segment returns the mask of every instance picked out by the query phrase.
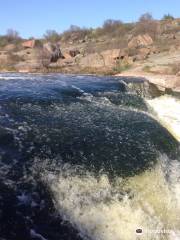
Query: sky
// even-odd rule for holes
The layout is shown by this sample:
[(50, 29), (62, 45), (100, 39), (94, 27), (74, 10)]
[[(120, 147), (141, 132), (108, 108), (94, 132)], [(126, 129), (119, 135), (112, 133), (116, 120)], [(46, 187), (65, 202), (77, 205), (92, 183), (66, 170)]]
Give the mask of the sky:
[(105, 19), (110, 19), (121, 20), (124, 22), (128, 22), (137, 21), (140, 15), (146, 12), (150, 12), (154, 18), (159, 19), (165, 14), (169, 13), (176, 17), (180, 17), (180, 0), (28, 0), (0, 0), (0, 35), (5, 34), (7, 29), (14, 29), (18, 31), (22, 37), (27, 38), (34, 36), (35, 37), (42, 37), (46, 30), (52, 29), (61, 32), (69, 28), (70, 25), (76, 25), (82, 27), (92, 27), (94, 28), (102, 25)]

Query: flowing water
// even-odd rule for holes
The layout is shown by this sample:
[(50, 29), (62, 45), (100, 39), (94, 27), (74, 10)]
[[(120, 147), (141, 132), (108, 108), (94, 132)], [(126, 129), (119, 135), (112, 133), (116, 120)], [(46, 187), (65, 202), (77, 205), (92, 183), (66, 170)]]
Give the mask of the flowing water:
[(180, 141), (180, 100), (174, 97), (165, 95), (154, 99), (148, 100), (148, 102), (155, 112), (160, 122), (167, 128), (168, 128), (178, 141)]
[(56, 74), (42, 75), (8, 74), (0, 74), (0, 239), (11, 240), (41, 239), (56, 240), (62, 239), (117, 240), (129, 240), (180, 239), (180, 157), (179, 152), (180, 130), (180, 101), (171, 95), (154, 97), (151, 87), (143, 80), (109, 77), (64, 75)]

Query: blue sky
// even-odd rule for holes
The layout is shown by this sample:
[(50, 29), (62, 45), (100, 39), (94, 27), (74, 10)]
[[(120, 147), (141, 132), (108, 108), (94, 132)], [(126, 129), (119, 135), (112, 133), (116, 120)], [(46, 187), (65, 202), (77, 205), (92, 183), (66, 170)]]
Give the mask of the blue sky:
[(102, 25), (103, 21), (107, 19), (119, 19), (126, 22), (136, 21), (140, 15), (146, 12), (150, 12), (155, 18), (159, 19), (166, 13), (170, 13), (176, 17), (180, 17), (180, 0), (1, 0), (0, 7), (0, 35), (4, 34), (8, 28), (16, 29), (23, 37), (29, 37), (34, 36), (40, 38), (47, 29), (53, 29), (60, 32), (68, 28), (71, 24), (80, 26), (95, 27)]

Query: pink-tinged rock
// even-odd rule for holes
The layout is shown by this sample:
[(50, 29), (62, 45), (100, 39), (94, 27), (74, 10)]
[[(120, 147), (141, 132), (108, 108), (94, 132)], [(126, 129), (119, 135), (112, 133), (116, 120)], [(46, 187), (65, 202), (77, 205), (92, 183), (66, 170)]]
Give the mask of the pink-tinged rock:
[(138, 35), (138, 36), (132, 38), (128, 44), (128, 47), (131, 48), (135, 48), (140, 47), (149, 46), (153, 44), (153, 40), (150, 35), (146, 34), (142, 35)]
[(36, 47), (42, 47), (42, 45), (40, 41), (38, 40), (32, 39), (34, 40), (29, 40), (22, 43), (22, 46), (25, 48), (31, 48), (32, 49)]

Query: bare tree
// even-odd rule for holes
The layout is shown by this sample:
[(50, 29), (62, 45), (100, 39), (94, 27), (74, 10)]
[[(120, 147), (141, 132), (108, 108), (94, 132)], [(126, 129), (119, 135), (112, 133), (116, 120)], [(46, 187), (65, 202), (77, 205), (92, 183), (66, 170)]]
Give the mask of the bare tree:
[(174, 20), (174, 17), (170, 14), (165, 14), (162, 19), (163, 20)]
[(156, 20), (154, 19), (153, 18), (151, 14), (150, 13), (146, 13), (144, 14), (139, 18), (139, 22), (136, 24), (135, 31), (135, 35), (142, 34), (146, 34), (146, 33), (150, 35), (151, 37), (155, 39), (157, 34), (158, 29), (158, 25)]
[(105, 20), (103, 24), (103, 28), (114, 28), (118, 26), (123, 24), (121, 20), (118, 20), (108, 19), (106, 20)]
[(91, 32), (91, 30), (86, 28), (82, 28), (78, 26), (74, 25), (71, 25), (68, 30), (64, 31), (62, 35), (62, 37), (66, 40), (70, 40), (75, 41), (83, 39)]
[(72, 32), (76, 32), (81, 30), (81, 28), (79, 26), (75, 25), (71, 25), (67, 31)]
[(54, 30), (47, 30), (45, 34), (44, 33), (44, 38), (48, 41), (52, 42), (56, 42), (60, 40), (60, 35)]
[(19, 40), (20, 40), (20, 38), (19, 34), (16, 30), (12, 29), (8, 29), (6, 35), (6, 39), (7, 37), (8, 42), (15, 42)]
[(109, 34), (114, 34), (118, 32), (120, 28), (121, 29), (123, 28), (123, 24), (121, 20), (117, 20), (109, 19), (107, 20), (105, 20), (102, 27), (102, 33)]
[(154, 20), (153, 19), (152, 15), (151, 14), (147, 12), (147, 13), (142, 14), (139, 19), (139, 22), (150, 21)]

